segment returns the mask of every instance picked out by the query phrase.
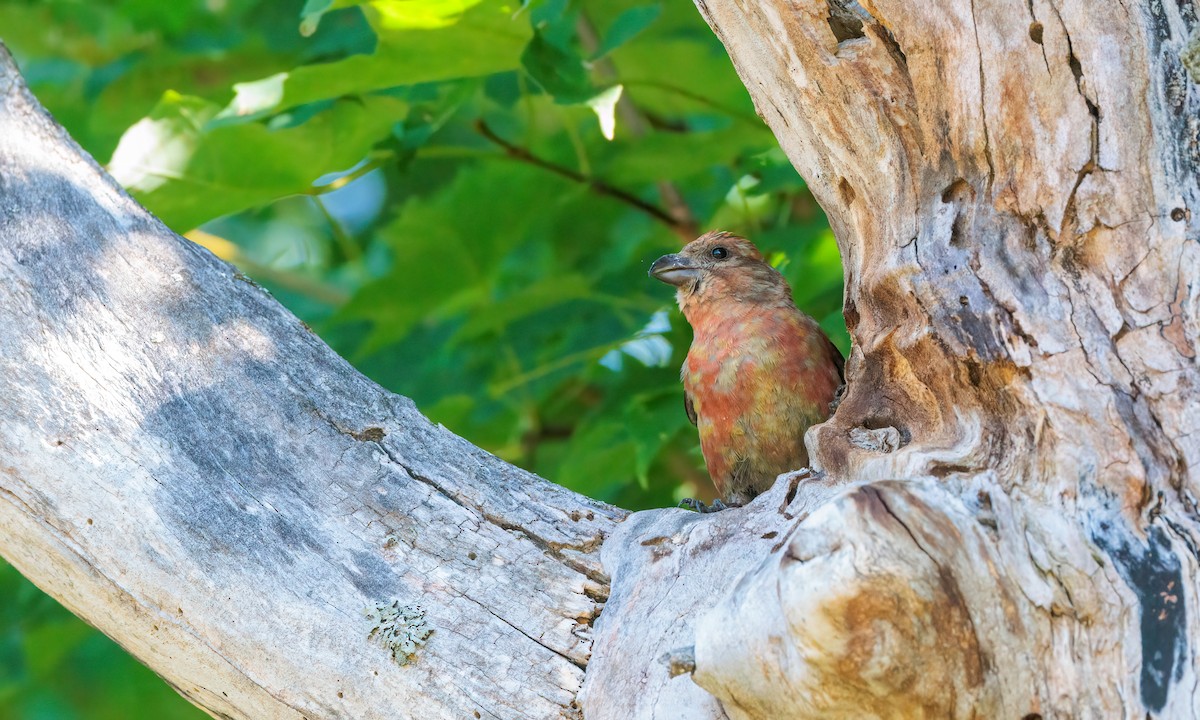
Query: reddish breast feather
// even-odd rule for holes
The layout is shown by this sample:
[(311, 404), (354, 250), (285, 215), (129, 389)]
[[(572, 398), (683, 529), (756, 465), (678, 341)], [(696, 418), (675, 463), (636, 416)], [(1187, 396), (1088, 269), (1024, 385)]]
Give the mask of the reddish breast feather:
[(809, 425), (824, 420), (840, 380), (827, 342), (814, 322), (791, 307), (751, 308), (719, 315), (696, 313), (691, 319), (695, 333), (682, 378), (697, 414), (701, 446), (710, 474), (723, 496), (746, 489), (738, 485), (768, 483), (778, 473), (808, 464), (802, 436)]
[(764, 438), (754, 437), (761, 421), (771, 421), (768, 415), (776, 411), (766, 394), (788, 392), (787, 381), (780, 388), (781, 374), (797, 370), (785, 356), (783, 339), (795, 333), (796, 329), (776, 314), (754, 313), (694, 319), (695, 337), (685, 366), (684, 383), (698, 415), (698, 427), (702, 449), (710, 474), (722, 492), (738, 466), (760, 451), (755, 445)]

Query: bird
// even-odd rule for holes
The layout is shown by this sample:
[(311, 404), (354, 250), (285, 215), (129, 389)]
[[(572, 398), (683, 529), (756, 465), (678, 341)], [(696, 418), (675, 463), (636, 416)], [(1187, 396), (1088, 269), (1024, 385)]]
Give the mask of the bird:
[(684, 501), (694, 509), (708, 511), (743, 505), (770, 487), (779, 474), (808, 467), (809, 459), (803, 436), (809, 427), (829, 419), (832, 404), (844, 387), (844, 357), (815, 320), (798, 309), (786, 280), (748, 239), (723, 231), (711, 231), (688, 243), (680, 252), (659, 257), (651, 266), (649, 276), (676, 287), (676, 301), (693, 331), (693, 339), (681, 371), (686, 416), (696, 426), (706, 467), (720, 497), (711, 507), (697, 501)]

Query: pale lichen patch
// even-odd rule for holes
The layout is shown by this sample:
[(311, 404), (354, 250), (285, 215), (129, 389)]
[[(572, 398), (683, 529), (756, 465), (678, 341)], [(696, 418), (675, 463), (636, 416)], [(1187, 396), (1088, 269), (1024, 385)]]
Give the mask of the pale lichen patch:
[(1200, 84), (1200, 31), (1196, 31), (1191, 38), (1180, 54), (1180, 59), (1182, 64), (1188, 71), (1193, 81)]
[(368, 608), (364, 613), (373, 626), (366, 637), (370, 640), (375, 640), (389, 650), (394, 660), (401, 666), (407, 665), (414, 660), (417, 652), (425, 643), (434, 630), (427, 623), (425, 610), (416, 604), (401, 604), (399, 600), (377, 602), (374, 608)]

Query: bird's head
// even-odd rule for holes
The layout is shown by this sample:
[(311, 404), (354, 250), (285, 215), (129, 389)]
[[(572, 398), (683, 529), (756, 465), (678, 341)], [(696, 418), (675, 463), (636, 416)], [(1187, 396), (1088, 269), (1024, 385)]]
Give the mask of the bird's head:
[(679, 253), (664, 255), (655, 261), (648, 272), (650, 276), (677, 287), (679, 304), (686, 312), (691, 306), (713, 300), (723, 299), (749, 303), (791, 303), (791, 292), (781, 274), (767, 263), (757, 248), (747, 239), (722, 231), (712, 231), (687, 244)]

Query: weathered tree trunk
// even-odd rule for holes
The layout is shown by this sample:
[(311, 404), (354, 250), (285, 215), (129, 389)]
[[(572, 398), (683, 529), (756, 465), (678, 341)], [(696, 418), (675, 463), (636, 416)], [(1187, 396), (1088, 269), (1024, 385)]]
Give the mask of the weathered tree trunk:
[[(950, 717), (1191, 718), (1200, 716), (1198, 567), (1200, 540), (1200, 372), (1196, 358), (1200, 302), (1200, 34), (1194, 2), (898, 1), (698, 2), (767, 121), (833, 221), (846, 267), (846, 316), (854, 338), (847, 395), (833, 419), (808, 436), (821, 484), (800, 481), (795, 499), (778, 488), (753, 521), (730, 515), (685, 526), (631, 519), (604, 547), (613, 593), (600, 622), (586, 692), (622, 697), (607, 663), (651, 643), (643, 628), (623, 629), (620, 619), (658, 613), (659, 630), (686, 625), (666, 640), (695, 645), (695, 682), (718, 699), (730, 718)], [(770, 538), (758, 554), (705, 548), (724, 534)], [(657, 687), (598, 717), (651, 716)], [(676, 583), (676, 575), (734, 576), (709, 597)], [(662, 694), (683, 688), (659, 675)]]
[[(705, 517), (670, 509), (630, 516), (547, 485), (472, 448), (358, 376), (274, 303), (220, 262), (178, 240), (129, 201), (34, 108), (7, 64), (0, 77), (0, 524), (0, 553), (215, 714), (237, 717), (559, 717), (577, 700), (587, 718), (1198, 717), (1198, 638), (1200, 368), (1197, 364), (1200, 256), (1200, 48), (1195, 3), (899, 2), (700, 2), (765, 117), (829, 214), (840, 240), (847, 274), (846, 314), (854, 337), (847, 394), (833, 419), (808, 436), (818, 473), (793, 474), (748, 507)], [(394, 664), (360, 610), (395, 601), (435, 629), (406, 666)], [(695, 673), (671, 678), (664, 653), (679, 667)]]

